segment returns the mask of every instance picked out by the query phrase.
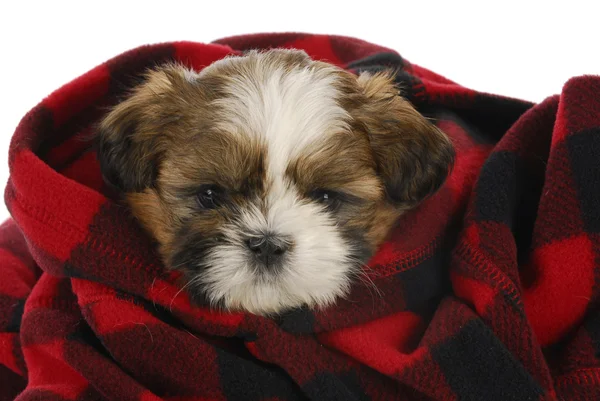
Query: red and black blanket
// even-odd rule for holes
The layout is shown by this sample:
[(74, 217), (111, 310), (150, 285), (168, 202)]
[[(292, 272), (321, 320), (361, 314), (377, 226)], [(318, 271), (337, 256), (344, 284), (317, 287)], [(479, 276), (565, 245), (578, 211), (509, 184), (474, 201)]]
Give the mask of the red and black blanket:
[[(474, 91), (404, 59), (396, 51), (352, 38), (304, 34), (262, 34), (222, 39), (210, 44), (179, 42), (140, 47), (109, 60), (51, 94), (25, 116), (15, 132), (9, 151), (10, 178), (4, 196), (12, 217), (0, 227), (0, 400), (234, 401), (317, 400), (481, 400), (492, 401), (555, 400), (600, 400), (600, 77), (587, 76), (570, 79), (560, 93), (536, 104)], [(369, 273), (380, 294), (358, 283), (348, 300), (320, 313), (300, 310), (273, 320), (245, 314), (223, 314), (192, 306), (185, 292), (178, 289), (176, 276), (161, 265), (150, 240), (131, 217), (107, 192), (88, 141), (94, 122), (151, 66), (173, 60), (198, 69), (226, 56), (250, 48), (291, 47), (304, 49), (313, 57), (356, 71), (393, 68), (403, 95), (450, 136), (458, 152), (455, 168), (441, 191), (403, 218), (396, 230), (369, 263)]]

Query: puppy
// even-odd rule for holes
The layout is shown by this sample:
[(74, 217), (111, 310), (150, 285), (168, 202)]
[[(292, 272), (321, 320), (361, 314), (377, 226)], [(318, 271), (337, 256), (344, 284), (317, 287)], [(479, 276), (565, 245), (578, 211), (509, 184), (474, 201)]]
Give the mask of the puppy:
[(156, 69), (101, 121), (97, 134), (99, 163), (105, 179), (120, 191), (139, 222), (155, 239), (166, 266), (185, 272), (185, 287), (193, 299), (227, 310), (272, 315), (297, 307), (326, 307), (348, 294), (352, 284), (400, 215), (440, 188), (446, 178), (455, 154), (450, 140), (400, 96), (389, 73), (356, 75), (324, 62), (314, 61), (304, 51), (279, 49), (226, 58), (196, 72), (172, 63)]

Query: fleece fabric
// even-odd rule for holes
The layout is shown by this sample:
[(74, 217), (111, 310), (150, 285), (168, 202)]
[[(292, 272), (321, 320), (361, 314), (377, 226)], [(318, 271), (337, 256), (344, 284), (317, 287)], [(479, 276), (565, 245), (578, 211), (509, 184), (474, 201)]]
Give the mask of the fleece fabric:
[[(4, 197), (12, 217), (0, 227), (0, 399), (24, 401), (109, 400), (121, 401), (414, 400), (484, 400), (489, 401), (600, 400), (600, 77), (584, 76), (569, 80), (560, 93), (536, 104), (472, 90), (402, 58), (395, 50), (347, 37), (289, 33), (230, 37), (210, 43), (175, 42), (138, 47), (105, 62), (52, 93), (25, 115), (13, 136), (9, 152), (10, 177)], [(457, 150), (456, 164), (443, 189), (405, 217), (369, 263), (367, 273), (379, 290), (358, 283), (349, 298), (320, 313), (299, 309), (274, 320), (246, 314), (217, 313), (193, 305), (177, 285), (177, 274), (166, 270), (155, 253), (152, 241), (105, 187), (89, 140), (94, 124), (139, 78), (146, 68), (174, 60), (197, 70), (230, 54), (275, 47), (304, 49), (309, 55), (353, 71), (394, 69), (401, 93), (450, 136)]]

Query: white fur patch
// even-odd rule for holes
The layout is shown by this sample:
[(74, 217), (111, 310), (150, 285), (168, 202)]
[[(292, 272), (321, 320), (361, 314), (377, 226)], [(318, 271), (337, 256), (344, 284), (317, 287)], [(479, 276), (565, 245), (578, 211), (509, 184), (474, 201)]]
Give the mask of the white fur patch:
[(194, 70), (185, 68), (184, 70), (183, 68), (183, 75), (186, 80), (191, 83), (194, 83), (197, 79), (199, 75)]

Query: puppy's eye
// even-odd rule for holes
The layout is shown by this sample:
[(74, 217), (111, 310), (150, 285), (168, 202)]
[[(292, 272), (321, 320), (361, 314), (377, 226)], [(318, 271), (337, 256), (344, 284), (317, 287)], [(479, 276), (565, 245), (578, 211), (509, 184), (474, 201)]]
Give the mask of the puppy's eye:
[(343, 201), (343, 196), (337, 192), (323, 189), (319, 189), (314, 191), (309, 194), (309, 197), (315, 201), (325, 206), (329, 209), (336, 209), (340, 206)]
[(200, 189), (196, 196), (197, 201), (200, 206), (205, 209), (213, 209), (220, 206), (223, 200), (223, 193), (221, 189), (216, 186), (205, 186)]

